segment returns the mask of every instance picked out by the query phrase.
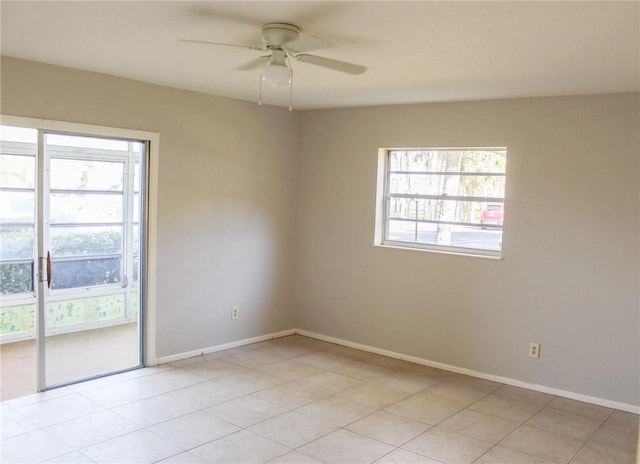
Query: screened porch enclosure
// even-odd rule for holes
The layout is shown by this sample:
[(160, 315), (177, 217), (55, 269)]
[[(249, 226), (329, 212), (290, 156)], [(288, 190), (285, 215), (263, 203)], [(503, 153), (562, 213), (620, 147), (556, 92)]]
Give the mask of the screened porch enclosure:
[[(141, 365), (139, 320), (140, 310), (141, 180), (144, 169), (145, 142), (41, 131), (27, 127), (1, 126), (0, 147), (0, 342), (3, 346), (3, 358), (11, 352), (7, 344), (26, 342), (44, 336), (44, 347), (46, 385), (51, 386)], [(121, 325), (123, 333), (131, 333), (127, 342), (99, 344), (99, 340), (108, 339), (98, 332)], [(110, 354), (128, 360), (121, 363), (103, 362)], [(65, 365), (87, 365), (71, 375)], [(81, 359), (90, 353), (95, 362), (95, 367)], [(39, 331), (38, 314), (42, 314), (43, 328)], [(77, 344), (82, 331), (84, 344)], [(128, 352), (122, 357), (120, 351)]]

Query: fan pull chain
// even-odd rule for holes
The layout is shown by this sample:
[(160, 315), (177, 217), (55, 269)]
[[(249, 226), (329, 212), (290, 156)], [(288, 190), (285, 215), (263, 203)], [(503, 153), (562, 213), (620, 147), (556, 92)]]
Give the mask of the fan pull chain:
[(289, 85), (290, 89), (289, 96), (289, 111), (291, 111), (293, 110), (292, 103), (292, 99), (293, 79), (293, 71), (290, 67), (291, 70), (290, 73), (290, 80)]
[(260, 79), (259, 90), (259, 94), (258, 105), (261, 106), (262, 106), (262, 87), (263, 77), (263, 72), (261, 72)]

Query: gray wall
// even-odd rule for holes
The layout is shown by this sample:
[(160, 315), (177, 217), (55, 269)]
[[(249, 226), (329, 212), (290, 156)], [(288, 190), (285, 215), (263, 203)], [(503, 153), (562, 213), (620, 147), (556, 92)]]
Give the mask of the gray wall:
[[(602, 96), (551, 98), (308, 111), (302, 114), (298, 236), (296, 302), (297, 326), (311, 331), (485, 373), (639, 406), (639, 155), (639, 94), (617, 94)], [(373, 241), (378, 148), (385, 147), (425, 147), (508, 146), (504, 260), (495, 260), (375, 247)], [(541, 342), (541, 359), (535, 361), (527, 356), (529, 341)]]
[[(295, 327), (434, 361), (639, 406), (639, 158), (639, 94), (533, 99), (294, 112), (101, 75), (3, 57), (0, 111), (5, 114), (160, 132), (157, 328), (158, 356), (167, 356)], [(503, 261), (373, 247), (377, 149), (412, 146), (508, 146), (507, 209)], [(529, 341), (541, 342), (541, 360), (526, 357)], [(232, 305), (240, 305), (241, 319), (232, 322), (228, 317)]]
[[(216, 345), (286, 329), (293, 327), (294, 253), (299, 115), (286, 110), (142, 83), (98, 74), (7, 58), (2, 58), (1, 110), (3, 114), (160, 132), (160, 157), (158, 186), (157, 355), (161, 357)], [(240, 320), (230, 321), (230, 313), (232, 305), (240, 306)]]

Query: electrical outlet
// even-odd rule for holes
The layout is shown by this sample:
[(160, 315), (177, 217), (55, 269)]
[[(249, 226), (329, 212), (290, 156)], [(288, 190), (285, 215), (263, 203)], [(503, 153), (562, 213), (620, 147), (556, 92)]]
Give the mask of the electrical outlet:
[(234, 320), (238, 319), (239, 317), (239, 307), (237, 306), (233, 306), (231, 312), (231, 319)]
[(540, 344), (535, 342), (531, 342), (529, 346), (529, 357), (537, 359), (541, 358), (540, 357)]

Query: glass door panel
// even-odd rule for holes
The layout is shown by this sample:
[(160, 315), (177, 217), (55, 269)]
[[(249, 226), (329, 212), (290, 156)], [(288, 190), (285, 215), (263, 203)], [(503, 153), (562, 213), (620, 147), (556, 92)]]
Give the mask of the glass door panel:
[(134, 186), (134, 168), (139, 164), (144, 148), (143, 142), (52, 134), (44, 134), (44, 145), (48, 176), (45, 182), (44, 245), (50, 254), (51, 284), (45, 291), (44, 321), (45, 325), (45, 374), (47, 386), (63, 384), (135, 367), (141, 364), (139, 310), (136, 261), (138, 238), (134, 247), (134, 233), (138, 233), (140, 208), (133, 202), (138, 201)]
[(37, 130), (29, 128), (0, 126), (0, 355), (2, 362), (0, 373), (0, 402), (35, 392), (37, 388), (36, 373), (36, 288), (35, 283), (36, 231), (35, 227), (36, 181)]

